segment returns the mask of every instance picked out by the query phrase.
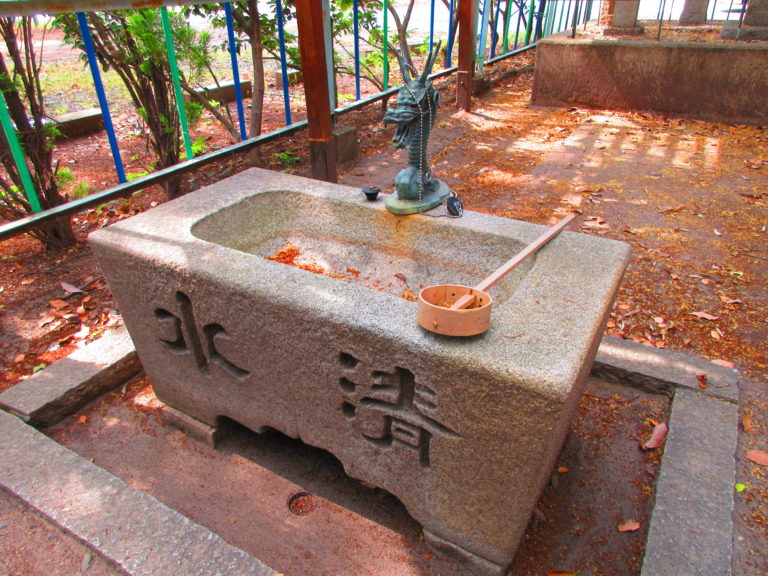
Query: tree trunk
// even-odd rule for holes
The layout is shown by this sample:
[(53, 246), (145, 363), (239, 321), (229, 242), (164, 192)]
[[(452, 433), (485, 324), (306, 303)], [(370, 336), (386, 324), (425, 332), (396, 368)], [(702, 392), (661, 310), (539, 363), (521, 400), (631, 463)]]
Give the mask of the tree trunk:
[(708, 0), (685, 0), (681, 15), (679, 21), (679, 25), (684, 26), (702, 25), (706, 24), (707, 16)]

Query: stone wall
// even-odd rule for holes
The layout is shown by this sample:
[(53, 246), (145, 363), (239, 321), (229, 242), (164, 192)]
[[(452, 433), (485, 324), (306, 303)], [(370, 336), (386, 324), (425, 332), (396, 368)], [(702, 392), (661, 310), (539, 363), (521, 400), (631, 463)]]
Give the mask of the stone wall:
[(607, 40), (575, 41), (563, 38), (549, 38), (540, 42), (537, 48), (533, 94), (533, 104), (545, 106), (569, 106), (576, 105), (608, 109), (640, 110), (726, 123), (768, 124), (768, 44), (735, 45), (716, 43), (685, 43)]

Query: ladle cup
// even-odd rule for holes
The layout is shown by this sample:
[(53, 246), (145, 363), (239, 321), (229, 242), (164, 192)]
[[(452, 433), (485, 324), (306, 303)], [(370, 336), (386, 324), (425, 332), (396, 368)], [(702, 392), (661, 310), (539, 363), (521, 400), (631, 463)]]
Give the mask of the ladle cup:
[(426, 287), (419, 293), (417, 319), (420, 326), (432, 332), (449, 336), (472, 336), (482, 334), (489, 329), (492, 298), (486, 292), (527, 258), (535, 253), (557, 235), (575, 218), (576, 214), (570, 214), (561, 220), (541, 236), (474, 287), (455, 285), (437, 285)]

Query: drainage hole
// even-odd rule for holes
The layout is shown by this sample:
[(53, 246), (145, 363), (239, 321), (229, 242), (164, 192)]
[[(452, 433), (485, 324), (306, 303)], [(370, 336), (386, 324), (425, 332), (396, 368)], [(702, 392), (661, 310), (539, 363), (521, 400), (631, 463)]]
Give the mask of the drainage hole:
[(312, 513), (315, 509), (313, 497), (310, 492), (299, 492), (290, 497), (288, 501), (288, 508), (291, 513), (298, 516), (303, 516)]

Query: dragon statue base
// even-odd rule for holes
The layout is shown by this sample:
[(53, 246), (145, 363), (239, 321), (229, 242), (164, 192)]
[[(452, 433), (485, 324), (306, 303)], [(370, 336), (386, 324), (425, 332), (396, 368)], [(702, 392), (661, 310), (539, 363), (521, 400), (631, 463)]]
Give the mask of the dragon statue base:
[(443, 203), (450, 195), (450, 191), (447, 184), (440, 180), (432, 179), (419, 199), (419, 193), (414, 196), (407, 192), (401, 192), (401, 181), (403, 182), (410, 179), (409, 169), (413, 167), (409, 167), (400, 171), (396, 179), (396, 193), (391, 194), (385, 202), (386, 208), (394, 214), (403, 215), (415, 214), (429, 210)]

